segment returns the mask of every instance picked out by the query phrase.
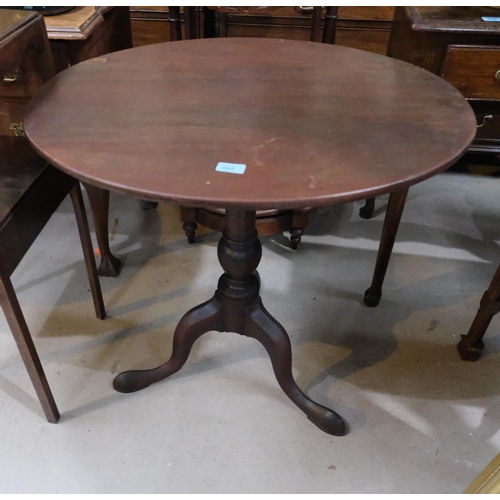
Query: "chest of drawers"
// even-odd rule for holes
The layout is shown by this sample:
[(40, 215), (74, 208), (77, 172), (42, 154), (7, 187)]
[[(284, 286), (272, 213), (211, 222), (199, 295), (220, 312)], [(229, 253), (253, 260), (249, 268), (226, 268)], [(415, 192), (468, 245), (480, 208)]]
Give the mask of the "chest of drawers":
[(0, 10), (0, 135), (18, 135), (22, 133), (19, 129), (24, 110), (26, 104), (40, 86), (54, 74), (54, 67), (44, 22), (41, 16), (31, 12)]
[[(308, 40), (310, 35), (311, 17), (311, 11), (309, 7), (289, 7), (267, 8), (265, 12), (254, 15), (244, 15), (240, 13), (229, 14), (225, 19), (222, 29), (226, 36), (265, 37)], [(337, 44), (384, 54), (386, 50), (393, 15), (394, 7), (388, 6), (378, 6), (360, 7), (340, 6), (336, 39)], [(169, 41), (168, 7), (154, 7), (138, 6), (130, 8), (134, 46)]]
[[(489, 153), (500, 154), (500, 10), (489, 7), (396, 7), (388, 47), (388, 55), (414, 64), (442, 77), (456, 87), (468, 100), (475, 112), (478, 123), (477, 136), (469, 151), (476, 153)], [(499, 21), (483, 20), (496, 17)]]

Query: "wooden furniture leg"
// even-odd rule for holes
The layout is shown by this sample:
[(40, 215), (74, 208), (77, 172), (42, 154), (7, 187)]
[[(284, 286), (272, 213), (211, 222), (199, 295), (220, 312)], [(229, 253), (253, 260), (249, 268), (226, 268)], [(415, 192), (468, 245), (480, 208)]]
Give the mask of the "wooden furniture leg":
[[(308, 223), (310, 208), (281, 211), (273, 210), (269, 211), (257, 211), (256, 222), (257, 229), (260, 236), (279, 233), (289, 230), (290, 235), (291, 248), (296, 249), (301, 240)], [(211, 210), (194, 208), (181, 207), (181, 220), (183, 223), (183, 229), (187, 237), (190, 244), (194, 243), (195, 234), (198, 227), (198, 223), (213, 230), (222, 232), (225, 225), (224, 212), (221, 210)]]
[(390, 258), (408, 193), (408, 188), (402, 191), (391, 193), (386, 213), (374, 272), (371, 286), (365, 291), (364, 302), (368, 307), (375, 307), (379, 304), (382, 294), (382, 287)]
[(90, 236), (88, 222), (84, 206), (80, 185), (77, 181), (71, 190), (70, 194), (74, 209), (85, 262), (91, 290), (96, 316), (99, 319), (104, 319), (106, 315), (101, 288), (94, 256), (92, 242)]
[[(2, 231), (1, 241), (10, 241), (10, 252), (17, 251), (12, 260), (3, 258), (0, 268), (0, 304), (47, 419), (51, 423), (57, 423), (60, 417), (59, 413), (26, 322), (10, 279), (11, 274), (49, 218), (67, 192), (63, 189), (68, 189), (73, 203), (96, 314), (99, 319), (105, 318), (105, 310), (95, 263), (86, 215), (79, 183), (49, 166), (38, 178), (36, 183), (26, 191), (21, 203), (16, 204), (1, 227)], [(16, 239), (23, 242), (22, 246), (11, 243)], [(46, 199), (50, 200), (50, 210), (46, 208)], [(49, 186), (54, 188), (54, 192), (50, 193), (46, 191)], [(38, 209), (38, 214), (32, 213)], [(54, 200), (60, 200), (54, 204)]]
[(196, 213), (197, 209), (193, 208), (181, 207), (181, 220), (183, 223), (183, 228), (190, 244), (193, 244), (196, 231), (198, 227), (196, 220)]
[(360, 208), (359, 212), (359, 216), (364, 219), (371, 219), (373, 215), (375, 206), (375, 198), (370, 198), (368, 199), (367, 199), (364, 206)]
[(290, 235), (291, 248), (295, 250), (298, 246), (304, 233), (304, 230), (307, 226), (309, 217), (310, 209), (304, 209), (300, 210), (298, 209), (292, 211), (292, 219), (291, 226), (289, 230), (291, 237)]
[(171, 357), (165, 364), (150, 370), (136, 370), (120, 373), (113, 382), (114, 389), (124, 393), (137, 391), (165, 378), (181, 369), (187, 360), (192, 346), (197, 339), (207, 331), (225, 331), (238, 333), (258, 340), (267, 350), (279, 385), (287, 395), (307, 416), (313, 423), (326, 433), (339, 436), (345, 434), (345, 423), (337, 413), (311, 400), (299, 389), (292, 375), (292, 356), (290, 340), (285, 330), (265, 309), (259, 296), (260, 281), (256, 271), (263, 250), (255, 228), (256, 218), (256, 211), (227, 210), (225, 228), (218, 247), (218, 254), (220, 263), (225, 272), (219, 280), (218, 287), (212, 299), (192, 309), (183, 316), (174, 332), (173, 349)]
[(483, 338), (490, 323), (493, 316), (500, 311), (500, 266), (499, 266), (489, 287), (484, 294), (480, 302), (480, 306), (467, 335), (461, 335), (462, 339), (457, 346), (461, 359), (468, 361), (475, 361), (479, 359), (481, 350), (484, 348)]
[(0, 303), (16, 343), (45, 415), (47, 419), (50, 423), (56, 423), (60, 420), (60, 415), (51, 391), (30, 333), (13, 287), (10, 278), (4, 277), (0, 277)]
[(180, 7), (173, 7), (169, 6), (169, 16), (168, 21), (169, 23), (170, 41), (175, 41), (182, 40), (181, 26), (180, 17)]
[(121, 267), (121, 261), (112, 254), (109, 245), (109, 231), (108, 227), (109, 205), (110, 192), (85, 183), (84, 186), (88, 195), (95, 227), (96, 235), (101, 256), (100, 264), (98, 270), (99, 276), (114, 277), (119, 275)]

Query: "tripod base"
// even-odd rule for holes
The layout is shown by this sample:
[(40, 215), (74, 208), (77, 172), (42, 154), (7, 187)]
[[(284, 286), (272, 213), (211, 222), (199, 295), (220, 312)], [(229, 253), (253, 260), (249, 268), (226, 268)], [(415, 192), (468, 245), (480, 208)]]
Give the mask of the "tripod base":
[(278, 383), (287, 396), (301, 409), (314, 424), (326, 433), (338, 436), (344, 435), (346, 431), (345, 423), (337, 413), (311, 400), (299, 389), (292, 375), (292, 353), (290, 340), (284, 328), (264, 307), (259, 296), (260, 280), (255, 270), (260, 260), (261, 248), (255, 229), (255, 212), (232, 212), (228, 210), (226, 229), (219, 244), (218, 253), (220, 262), (226, 273), (221, 276), (217, 290), (210, 300), (192, 309), (182, 317), (174, 332), (172, 356), (165, 364), (153, 369), (128, 371), (121, 373), (114, 379), (113, 385), (116, 391), (127, 393), (140, 390), (171, 375), (180, 370), (187, 360), (194, 342), (208, 331), (235, 332), (258, 340), (268, 352)]

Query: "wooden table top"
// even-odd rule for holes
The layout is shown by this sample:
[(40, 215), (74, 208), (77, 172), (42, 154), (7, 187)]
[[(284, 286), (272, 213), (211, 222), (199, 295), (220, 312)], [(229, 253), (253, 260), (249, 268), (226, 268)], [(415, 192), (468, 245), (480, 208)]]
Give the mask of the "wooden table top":
[[(452, 165), (463, 153), (476, 135), (476, 121), (470, 106), (456, 89), (436, 76), (417, 67), (376, 54), (338, 46), (292, 40), (229, 38), (194, 40), (151, 45), (110, 54), (71, 67), (48, 82), (31, 102), (25, 117), (25, 131), (34, 148), (52, 164), (83, 181), (144, 199), (170, 201), (189, 206), (252, 209), (316, 207), (365, 198), (410, 186)], [(243, 175), (216, 171), (219, 161), (247, 165)]]

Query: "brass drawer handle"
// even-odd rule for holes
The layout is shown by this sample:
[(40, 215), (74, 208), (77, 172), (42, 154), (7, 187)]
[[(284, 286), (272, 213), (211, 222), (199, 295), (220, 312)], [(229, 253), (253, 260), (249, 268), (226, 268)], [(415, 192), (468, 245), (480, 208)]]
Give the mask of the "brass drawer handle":
[(314, 10), (314, 6), (299, 6), (299, 9), (306, 12), (312, 12)]
[(15, 136), (18, 137), (26, 137), (26, 135), (24, 129), (23, 123), (17, 123), (19, 124), (12, 123), (10, 126), (10, 130), (13, 131)]
[(20, 78), (21, 74), (21, 70), (18, 70), (13, 73), (4, 74), (3, 77), (3, 82), (10, 83), (12, 83), (16, 81)]
[(486, 121), (491, 120), (493, 119), (493, 115), (489, 114), (485, 114), (487, 115), (484, 115), (482, 123), (477, 125), (477, 128), (483, 127), (486, 123)]
[(500, 70), (498, 70), (495, 74), (495, 79), (500, 80)]

